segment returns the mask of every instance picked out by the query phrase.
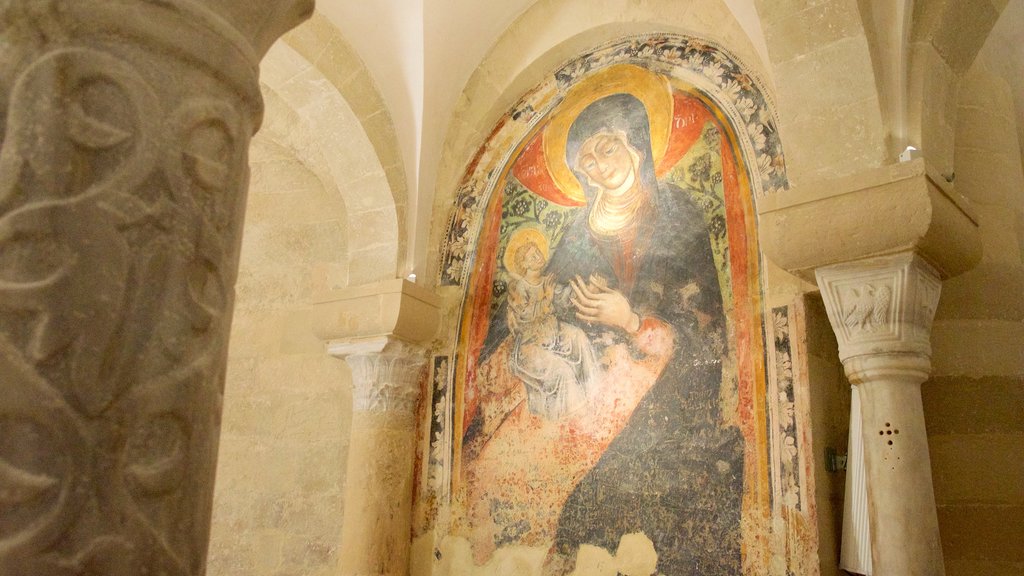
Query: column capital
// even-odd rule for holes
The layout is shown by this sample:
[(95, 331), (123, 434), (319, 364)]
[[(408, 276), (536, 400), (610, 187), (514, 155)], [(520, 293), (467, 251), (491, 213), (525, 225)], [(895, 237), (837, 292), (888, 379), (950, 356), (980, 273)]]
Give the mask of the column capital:
[(940, 576), (944, 573), (920, 387), (931, 372), (930, 332), (941, 289), (939, 272), (913, 251), (819, 267), (815, 272), (829, 319), (839, 344), (839, 355), (846, 373), (861, 399), (862, 426), (858, 440), (863, 447), (867, 501), (868, 530), (871, 542), (871, 565), (878, 574), (895, 574)]
[(353, 410), (365, 413), (398, 413), (413, 417), (420, 392), (418, 377), (425, 362), (427, 345), (419, 344), (430, 341), (438, 326), (440, 298), (427, 289), (402, 279), (392, 280), (334, 290), (316, 297), (317, 321), (313, 331), (325, 342), (325, 349), (329, 355), (346, 360), (351, 369), (353, 382)]
[(817, 268), (816, 276), (830, 321), (839, 344), (839, 354), (851, 379), (862, 370), (883, 371), (895, 376), (904, 371), (920, 374), (923, 381), (930, 370), (930, 332), (941, 289), (941, 282), (937, 271), (916, 254), (909, 252), (890, 256), (861, 260)]
[(351, 369), (353, 385), (353, 408), (355, 412), (374, 413), (394, 413), (410, 417), (414, 415), (420, 392), (418, 377), (426, 361), (426, 351), (424, 347), (389, 336), (333, 341), (327, 343), (328, 354), (346, 361)]

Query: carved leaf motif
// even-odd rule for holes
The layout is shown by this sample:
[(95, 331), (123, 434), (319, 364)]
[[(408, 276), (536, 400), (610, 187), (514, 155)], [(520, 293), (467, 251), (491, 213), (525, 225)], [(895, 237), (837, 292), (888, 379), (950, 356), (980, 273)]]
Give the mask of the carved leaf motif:
[(91, 117), (77, 103), (69, 107), (67, 122), (67, 128), (69, 136), (75, 143), (90, 149), (107, 149), (122, 143), (130, 137), (131, 133), (120, 129), (112, 125)]
[[(25, 550), (45, 550), (60, 538), (87, 499), (82, 497), (87, 481), (79, 471), (87, 471), (89, 454), (84, 423), (65, 401), (61, 392), (34, 370), (22, 351), (0, 334), (0, 392), (3, 408), (0, 418), (0, 485), (0, 550), (0, 574), (42, 574), (57, 576), (64, 573), (51, 566), (28, 567), (23, 570), (10, 570), (4, 563), (8, 550), (20, 555)], [(29, 455), (41, 453), (49, 455), (40, 461)]]
[[(57, 282), (69, 263), (70, 254), (59, 245), (47, 231), (40, 229), (37, 222), (27, 221), (16, 213), (0, 220), (0, 284), (0, 290), (13, 292), (21, 290), (37, 289), (50, 286)], [(8, 301), (8, 307), (15, 307), (13, 302)]]
[(13, 507), (32, 500), (58, 485), (58, 480), (46, 475), (33, 473), (16, 467), (0, 457), (0, 507)]
[(126, 475), (129, 481), (143, 493), (149, 495), (156, 495), (170, 492), (177, 488), (184, 476), (186, 467), (187, 426), (176, 416), (166, 414), (153, 419), (134, 430), (126, 451), (126, 456), (132, 463), (127, 467)]
[(225, 313), (228, 302), (228, 296), (218, 269), (218, 263), (224, 260), (223, 250), (219, 243), (219, 238), (209, 229), (204, 228), (195, 260), (189, 264), (188, 277), (188, 287), (189, 303), (193, 329), (201, 332), (209, 330), (212, 324)]
[(224, 187), (230, 174), (230, 168), (222, 162), (211, 159), (195, 153), (186, 152), (185, 157), (188, 161), (189, 170), (199, 183), (205, 187), (218, 190)]
[(189, 101), (175, 111), (169, 121), (177, 133), (177, 142), (180, 152), (180, 161), (169, 172), (170, 181), (179, 202), (189, 205), (196, 205), (206, 220), (218, 230), (223, 230), (230, 220), (235, 208), (234, 196), (225, 193), (229, 184), (237, 174), (237, 169), (243, 165), (245, 147), (238, 144), (244, 140), (245, 129), (237, 110), (220, 102), (207, 99), (195, 99)]
[(49, 212), (46, 208), (38, 209), (31, 206), (9, 214), (0, 221), (0, 259), (5, 277), (0, 280), (0, 304), (5, 308), (19, 310), (46, 310), (46, 301), (53, 301), (62, 305), (51, 308), (51, 313), (44, 315), (38, 323), (28, 347), (33, 360), (40, 360), (47, 357), (70, 342), (74, 334), (60, 326), (60, 309), (65, 307), (71, 300), (65, 296), (55, 299), (53, 295), (66, 293), (67, 278), (74, 256), (53, 233)]
[[(67, 202), (32, 205), (9, 215), (0, 222), (0, 252), (14, 237), (26, 236), (44, 239), (62, 255), (60, 269), (44, 281), (14, 283), (0, 281), (0, 301), (4, 306), (42, 312), (34, 330), (28, 351), (35, 361), (40, 361), (71, 344), (72, 348), (72, 389), (89, 414), (97, 414), (114, 399), (119, 381), (100, 377), (108, 360), (107, 353), (121, 317), (128, 270), (128, 248), (111, 221), (114, 217), (87, 199)], [(23, 267), (32, 265), (26, 260)]]
[(123, 537), (115, 537), (108, 536), (98, 538), (89, 543), (85, 548), (74, 560), (74, 565), (81, 576), (130, 576), (138, 573), (136, 563), (136, 555), (132, 545)]

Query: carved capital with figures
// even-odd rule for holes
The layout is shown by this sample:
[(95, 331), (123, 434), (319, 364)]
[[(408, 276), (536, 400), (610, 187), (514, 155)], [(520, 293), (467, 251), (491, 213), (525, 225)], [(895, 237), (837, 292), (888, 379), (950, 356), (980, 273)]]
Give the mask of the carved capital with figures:
[(904, 253), (818, 268), (816, 274), (828, 315), (839, 344), (839, 354), (851, 379), (857, 383), (857, 374), (865, 370), (881, 370), (897, 375), (902, 371), (925, 378), (930, 371), (930, 333), (941, 290), (941, 282), (935, 269), (914, 253)]

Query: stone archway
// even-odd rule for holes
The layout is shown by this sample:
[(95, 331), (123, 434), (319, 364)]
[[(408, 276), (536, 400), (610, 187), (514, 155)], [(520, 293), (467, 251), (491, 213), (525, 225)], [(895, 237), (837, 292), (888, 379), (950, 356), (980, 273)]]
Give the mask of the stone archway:
[(351, 376), (344, 364), (326, 355), (317, 333), (316, 301), (331, 291), (395, 278), (402, 255), (405, 186), (387, 111), (382, 109), (372, 82), (337, 31), (319, 16), (272, 48), (262, 69), (262, 89), (267, 106), (264, 130), (250, 148), (252, 170), (228, 364), (220, 459), (214, 508), (209, 571), (211, 575), (300, 573), (329, 574), (337, 571), (339, 542), (345, 515), (346, 464), (352, 418)]

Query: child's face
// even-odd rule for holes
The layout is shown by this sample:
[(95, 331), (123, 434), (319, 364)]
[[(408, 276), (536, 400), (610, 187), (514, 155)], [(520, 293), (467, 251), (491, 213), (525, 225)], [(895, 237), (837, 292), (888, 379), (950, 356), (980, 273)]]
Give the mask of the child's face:
[(542, 269), (546, 263), (544, 256), (540, 249), (534, 244), (531, 243), (525, 247), (522, 260), (522, 264), (525, 270), (530, 271), (537, 271)]

